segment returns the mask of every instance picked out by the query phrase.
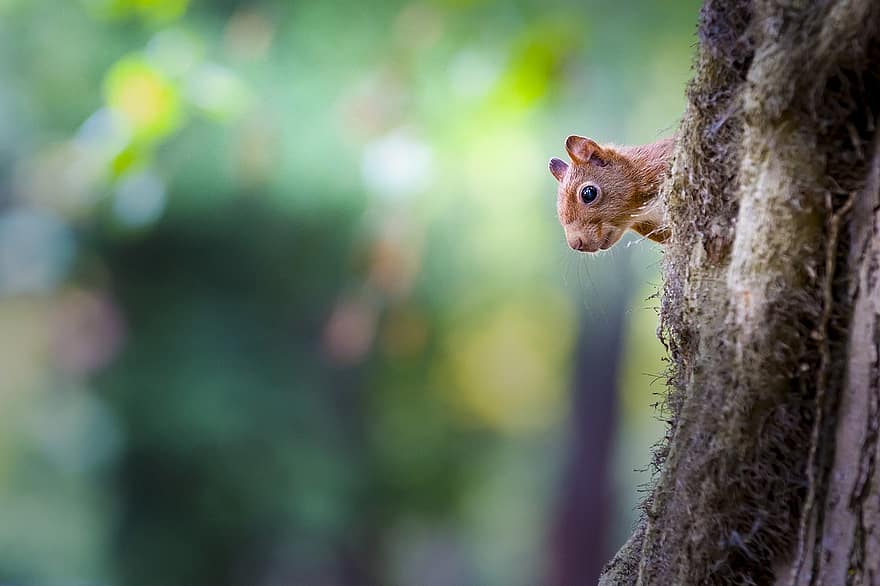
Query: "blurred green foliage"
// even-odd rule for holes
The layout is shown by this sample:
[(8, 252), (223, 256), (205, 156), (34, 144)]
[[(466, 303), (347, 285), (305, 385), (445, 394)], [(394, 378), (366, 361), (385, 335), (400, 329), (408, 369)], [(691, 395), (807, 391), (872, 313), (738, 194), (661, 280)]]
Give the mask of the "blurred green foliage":
[(618, 540), (627, 532), (642, 475), (627, 472), (648, 462), (648, 446), (661, 428), (652, 418), (651, 375), (663, 370), (648, 297), (656, 287), (658, 251), (645, 241), (593, 259), (568, 252), (555, 219), (555, 184), (544, 166), (570, 132), (618, 143), (649, 141), (671, 132), (683, 106), (697, 2), (499, 1), (335, 2), (136, 0), (0, 0), (0, 391), (4, 405), (0, 419), (0, 581), (4, 584), (420, 584), (535, 584), (543, 574), (545, 520), (558, 483), (574, 340), (578, 320), (605, 320), (609, 282), (631, 272), (646, 287), (632, 292), (618, 456), (622, 499)]

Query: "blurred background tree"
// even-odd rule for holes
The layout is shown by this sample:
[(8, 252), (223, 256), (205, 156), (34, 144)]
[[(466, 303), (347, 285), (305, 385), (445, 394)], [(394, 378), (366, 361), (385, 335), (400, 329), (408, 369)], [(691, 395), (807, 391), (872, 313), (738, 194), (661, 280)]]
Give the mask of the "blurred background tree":
[[(584, 549), (583, 531), (559, 532), (566, 495), (608, 499), (599, 559), (607, 559), (629, 532), (652, 441), (663, 432), (652, 411), (663, 350), (654, 337), (658, 249), (634, 238), (603, 256), (585, 258), (567, 250), (555, 217), (555, 184), (545, 167), (570, 132), (618, 143), (648, 142), (671, 132), (682, 110), (698, 3), (557, 1), (281, 2), (154, 0), (0, 0), (0, 389), (5, 403), (0, 418), (0, 580), (5, 584), (420, 584), (534, 584), (553, 574), (563, 536), (570, 551)], [(570, 472), (590, 413), (602, 400), (612, 420), (585, 476)], [(611, 334), (602, 377), (593, 377), (585, 359)]]

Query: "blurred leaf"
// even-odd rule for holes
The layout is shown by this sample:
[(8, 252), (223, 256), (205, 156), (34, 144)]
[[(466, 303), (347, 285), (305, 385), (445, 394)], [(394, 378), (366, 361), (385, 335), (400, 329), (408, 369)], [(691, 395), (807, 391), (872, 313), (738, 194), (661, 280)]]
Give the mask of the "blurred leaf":
[(569, 20), (551, 20), (542, 22), (529, 28), (512, 51), (510, 62), (506, 71), (499, 80), (489, 102), (492, 108), (517, 111), (530, 108), (539, 100), (547, 95), (564, 63), (577, 48), (579, 36), (585, 33), (583, 23), (575, 23)]
[(148, 20), (158, 22), (165, 22), (179, 18), (184, 14), (189, 4), (189, 0), (84, 0), (93, 13), (99, 16), (116, 18), (135, 15)]

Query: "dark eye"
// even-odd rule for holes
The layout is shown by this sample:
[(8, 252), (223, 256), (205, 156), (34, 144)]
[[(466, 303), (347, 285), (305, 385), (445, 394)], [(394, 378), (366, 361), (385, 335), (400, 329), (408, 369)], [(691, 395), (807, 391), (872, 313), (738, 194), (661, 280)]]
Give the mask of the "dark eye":
[(581, 198), (584, 203), (588, 204), (594, 201), (598, 197), (599, 193), (598, 188), (592, 185), (587, 185), (582, 188), (580, 194)]

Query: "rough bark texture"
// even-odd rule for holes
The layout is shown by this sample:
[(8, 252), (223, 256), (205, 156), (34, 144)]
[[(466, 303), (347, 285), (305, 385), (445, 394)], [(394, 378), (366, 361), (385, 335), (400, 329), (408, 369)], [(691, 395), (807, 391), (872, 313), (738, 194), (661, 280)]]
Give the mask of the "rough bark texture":
[(880, 111), (880, 3), (875, 0), (800, 1), (764, 0), (708, 0), (700, 15), (700, 45), (670, 181), (665, 188), (673, 239), (667, 246), (661, 332), (674, 366), (667, 405), (671, 421), (667, 439), (656, 452), (659, 475), (636, 533), (606, 568), (600, 584), (876, 584), (880, 577), (880, 476), (875, 472), (880, 426), (880, 194), (877, 116)]

